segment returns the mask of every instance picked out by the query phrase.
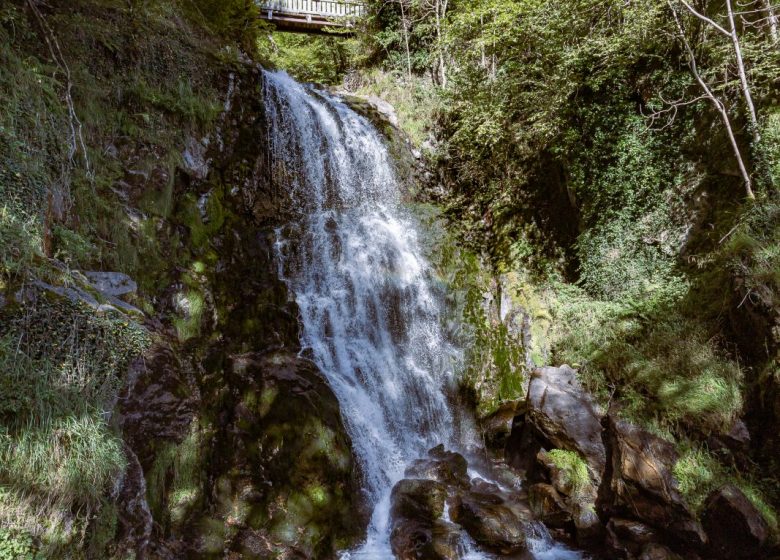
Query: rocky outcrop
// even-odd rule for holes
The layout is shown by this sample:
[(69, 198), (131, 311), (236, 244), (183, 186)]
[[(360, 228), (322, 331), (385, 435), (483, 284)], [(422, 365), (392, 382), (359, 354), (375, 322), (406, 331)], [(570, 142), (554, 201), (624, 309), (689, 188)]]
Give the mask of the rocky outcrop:
[(179, 444), (184, 439), (193, 420), (199, 403), (199, 393), (192, 374), (171, 346), (160, 343), (150, 348), (145, 354), (130, 365), (125, 386), (120, 395), (118, 407), (124, 439), (133, 450), (139, 461), (147, 469), (151, 467), (156, 450), (165, 442)]
[(670, 535), (683, 547), (700, 548), (706, 541), (706, 537), (694, 513), (689, 507), (678, 490), (672, 471), (678, 456), (672, 444), (638, 427), (610, 415), (605, 419), (610, 460), (605, 479), (599, 491), (598, 507), (603, 516), (623, 516), (636, 519), (649, 524)]
[(710, 550), (714, 557), (726, 559), (756, 558), (760, 556), (769, 536), (769, 529), (761, 514), (738, 488), (732, 485), (726, 485), (711, 493), (704, 504), (703, 524), (710, 541)]
[(567, 366), (539, 368), (533, 372), (529, 386), (523, 421), (516, 426), (512, 444), (508, 450), (508, 455), (515, 465), (526, 471), (532, 471), (534, 465), (530, 462), (541, 448), (557, 448), (575, 451), (586, 460), (593, 479), (598, 485), (605, 467), (606, 458), (602, 435), (601, 417), (595, 403), (576, 378), (576, 371)]
[(405, 470), (405, 477), (439, 481), (449, 486), (468, 488), (470, 484), (467, 472), (468, 464), (464, 457), (457, 453), (445, 450), (442, 444), (429, 451), (427, 458), (418, 459)]
[[(512, 554), (526, 551), (526, 537), (533, 515), (516, 492), (502, 490), (496, 485), (477, 478), (469, 480), (467, 474), (468, 464), (463, 456), (438, 446), (429, 451), (428, 456), (413, 463), (406, 471), (408, 478), (397, 483), (392, 492), (391, 505), (391, 543), (395, 554), (402, 559), (438, 559), (458, 557), (459, 535), (466, 533), (483, 548), (502, 554)], [(445, 510), (452, 522), (446, 520)]]
[(391, 493), (391, 513), (392, 525), (390, 539), (393, 552), (400, 560), (444, 560), (455, 557), (460, 540), (458, 528), (442, 519), (444, 512), (447, 495), (447, 486), (434, 480), (414, 479), (405, 479), (396, 484)]
[(538, 483), (531, 486), (528, 491), (529, 504), (535, 516), (542, 521), (549, 527), (557, 528), (561, 528), (565, 527), (572, 522), (572, 514), (564, 499), (552, 485), (544, 483)]

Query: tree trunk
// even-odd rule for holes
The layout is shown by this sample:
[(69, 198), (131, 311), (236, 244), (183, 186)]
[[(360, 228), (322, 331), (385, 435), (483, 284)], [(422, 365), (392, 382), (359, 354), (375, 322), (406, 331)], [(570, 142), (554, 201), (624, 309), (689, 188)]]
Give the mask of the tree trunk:
[[(672, 0), (668, 0), (668, 5), (672, 11), (677, 28), (689, 59), (689, 66), (697, 82), (703, 90), (705, 95), (715, 107), (720, 115), (727, 132), (741, 175), (743, 179), (747, 197), (751, 199), (755, 198), (752, 187), (752, 180), (748, 172), (732, 127), (728, 113), (724, 104), (714, 94), (711, 89), (700, 75), (696, 61), (695, 54), (686, 36), (678, 15), (677, 11), (672, 3)], [(731, 14), (730, 0), (726, 0), (729, 2), (729, 10)]]
[(771, 5), (772, 0), (764, 0), (765, 7), (767, 15), (767, 19), (769, 32), (770, 37), (773, 43), (777, 43), (778, 39), (780, 38), (778, 30), (778, 18), (775, 11), (773, 6)]
[(406, 17), (406, 13), (404, 7), (404, 0), (399, 0), (401, 10), (402, 20), (402, 24), (404, 36), (405, 47), (407, 67), (407, 71), (408, 79), (411, 80), (412, 76), (411, 62), (410, 53), (408, 31), (408, 21)]
[(747, 78), (740, 44), (735, 21), (731, 0), (726, 0), (726, 4), (730, 27), (730, 34), (734, 50), (741, 84), (750, 119), (753, 137), (755, 146), (758, 147), (761, 137), (756, 112)]

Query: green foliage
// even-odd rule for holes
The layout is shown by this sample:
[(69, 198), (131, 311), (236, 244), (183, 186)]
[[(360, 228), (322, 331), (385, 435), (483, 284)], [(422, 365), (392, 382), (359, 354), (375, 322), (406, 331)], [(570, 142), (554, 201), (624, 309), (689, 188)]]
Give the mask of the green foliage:
[(62, 554), (77, 533), (83, 529), (91, 515), (101, 510), (105, 494), (124, 467), (124, 455), (120, 437), (108, 423), (103, 411), (112, 408), (130, 360), (149, 344), (148, 335), (138, 326), (120, 317), (100, 317), (59, 298), (49, 300), (41, 294), (36, 305), (27, 307), (22, 314), (5, 318), (0, 329), (0, 488), (0, 524), (30, 533), (41, 539), (41, 550), (51, 557)]
[(587, 489), (591, 484), (591, 480), (586, 461), (576, 452), (560, 449), (553, 449), (547, 452), (547, 454), (553, 463), (561, 472), (563, 479), (563, 485), (571, 486), (573, 494), (576, 495)]
[(674, 466), (673, 473), (680, 491), (694, 510), (700, 512), (707, 497), (711, 492), (728, 483), (733, 484), (740, 489), (759, 511), (767, 522), (772, 533), (777, 537), (778, 527), (778, 516), (773, 507), (769, 504), (760, 487), (757, 483), (732, 469), (727, 468), (711, 453), (702, 447), (688, 446)]
[(323, 36), (315, 35), (305, 35), (282, 32), (269, 33), (260, 43), (262, 54), (272, 65), (285, 70), (299, 81), (330, 85), (339, 84), (350, 69), (357, 45), (354, 39), (336, 34)]
[(678, 430), (682, 427), (705, 432), (727, 430), (742, 410), (742, 373), (738, 365), (722, 356), (697, 321), (680, 313), (687, 293), (685, 285), (677, 284), (660, 291), (650, 298), (620, 303), (593, 300), (581, 293), (562, 294), (555, 307), (556, 331), (553, 350), (555, 361), (578, 364), (585, 384), (606, 400), (608, 393), (613, 393), (625, 405), (623, 413), (637, 423), (666, 430)]
[[(427, 78), (414, 76), (410, 79), (396, 74), (377, 70), (363, 72), (358, 80), (353, 81), (348, 84), (357, 95), (376, 96), (386, 101), (392, 105), (398, 119), (398, 124), (417, 148), (424, 148), (427, 142), (431, 140), (439, 114), (443, 111), (442, 98), (437, 94), (434, 84)], [(434, 154), (426, 153), (430, 157)]]
[(30, 492), (40, 493), (60, 507), (67, 508), (78, 506), (96, 507), (109, 486), (124, 467), (124, 457), (120, 438), (111, 433), (107, 425), (95, 414), (40, 421), (20, 429), (12, 436), (8, 431), (0, 437), (0, 479), (21, 495)]
[(179, 339), (183, 341), (193, 338), (200, 334), (203, 319), (206, 308), (205, 301), (201, 293), (195, 290), (190, 290), (177, 298), (178, 305), (182, 313), (182, 317), (177, 317), (173, 319), (173, 323), (177, 331)]
[(25, 533), (12, 531), (5, 529), (0, 529), (0, 560), (36, 560), (40, 557), (35, 554), (35, 547), (31, 536)]
[(752, 303), (761, 303), (769, 309), (780, 309), (780, 204), (773, 198), (767, 198), (756, 203), (745, 212), (742, 223), (728, 240), (719, 256), (719, 265), (728, 267), (741, 282)]
[(193, 0), (181, 3), (179, 7), (196, 20), (206, 24), (209, 29), (227, 41), (236, 43), (247, 52), (254, 53), (257, 47), (257, 40), (262, 28), (259, 20), (256, 3), (252, 0)]

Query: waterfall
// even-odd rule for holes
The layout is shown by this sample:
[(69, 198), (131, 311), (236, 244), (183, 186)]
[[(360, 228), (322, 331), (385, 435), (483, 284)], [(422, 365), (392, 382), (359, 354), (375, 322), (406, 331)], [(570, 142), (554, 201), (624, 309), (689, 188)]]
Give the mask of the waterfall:
[[(373, 511), (366, 542), (361, 549), (344, 554), (347, 558), (392, 559), (388, 536), (389, 496), (394, 483), (403, 478), (405, 467), (437, 444), (459, 449), (453, 415), (447, 399), (459, 353), (446, 338), (440, 323), (444, 311), (441, 296), (433, 287), (432, 272), (418, 241), (416, 223), (402, 205), (401, 190), (383, 140), (368, 120), (354, 112), (336, 96), (299, 84), (282, 72), (265, 72), (264, 85), (273, 179), (289, 191), (297, 218), (277, 232), (276, 254), (280, 277), (286, 282), (298, 305), (302, 322), (302, 351), (318, 365), (338, 399), (344, 420), (361, 465), (366, 499)], [(469, 559), (485, 557), (468, 552)]]

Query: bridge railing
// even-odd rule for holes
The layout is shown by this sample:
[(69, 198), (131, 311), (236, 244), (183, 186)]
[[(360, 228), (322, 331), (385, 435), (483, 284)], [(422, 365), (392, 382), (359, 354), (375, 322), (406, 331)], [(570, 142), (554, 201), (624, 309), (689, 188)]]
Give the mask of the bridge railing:
[(361, 2), (344, 0), (258, 0), (257, 4), (262, 10), (275, 12), (275, 13), (296, 15), (300, 14), (311, 15), (315, 15), (325, 17), (359, 17), (365, 14), (365, 5)]

